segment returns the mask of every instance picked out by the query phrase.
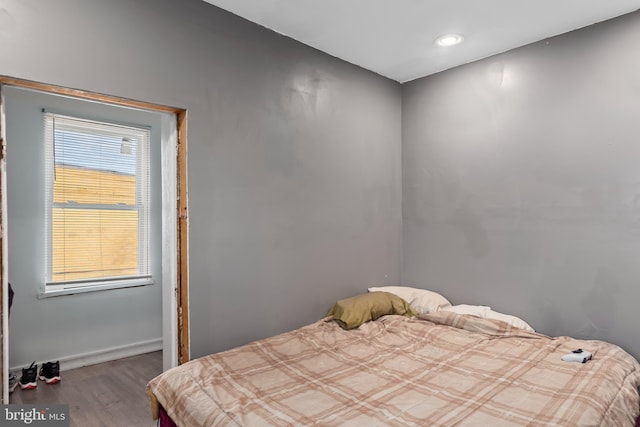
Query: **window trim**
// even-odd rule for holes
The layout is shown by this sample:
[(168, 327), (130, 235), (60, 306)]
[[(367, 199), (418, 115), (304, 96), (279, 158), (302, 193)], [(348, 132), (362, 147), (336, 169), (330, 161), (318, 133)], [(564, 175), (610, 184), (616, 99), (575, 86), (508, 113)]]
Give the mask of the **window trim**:
[[(46, 159), (53, 162), (50, 173), (47, 173), (45, 186), (50, 189), (45, 192), (45, 227), (46, 233), (45, 260), (46, 276), (39, 288), (38, 299), (45, 298), (91, 292), (154, 285), (150, 272), (150, 260), (142, 254), (146, 252), (148, 257), (149, 240), (150, 198), (149, 163), (146, 167), (147, 174), (141, 172), (145, 167), (144, 163), (149, 162), (151, 143), (148, 127), (132, 124), (126, 124), (63, 114), (43, 110), (43, 118)], [(58, 203), (54, 202), (53, 182), (55, 174), (55, 153), (53, 146), (55, 139), (54, 135), (48, 135), (55, 130), (49, 128), (49, 121), (58, 118), (90, 122), (112, 126), (127, 128), (146, 133), (144, 150), (137, 150), (136, 169), (136, 175), (140, 178), (136, 184), (136, 200), (141, 199), (147, 201), (141, 205), (107, 205), (64, 203)], [(138, 268), (143, 268), (147, 273), (132, 276), (120, 277), (105, 277), (90, 279), (78, 279), (55, 281), (51, 280), (53, 276), (52, 269), (52, 213), (54, 208), (73, 209), (126, 210), (141, 212), (144, 219), (139, 219), (138, 245), (141, 249), (138, 253)], [(145, 197), (139, 197), (141, 193), (146, 193)]]
[(123, 278), (105, 281), (93, 280), (89, 283), (85, 282), (79, 283), (70, 282), (60, 283), (50, 283), (46, 282), (42, 284), (41, 289), (38, 295), (39, 299), (84, 293), (109, 290), (146, 286), (156, 284), (150, 276), (141, 277)]

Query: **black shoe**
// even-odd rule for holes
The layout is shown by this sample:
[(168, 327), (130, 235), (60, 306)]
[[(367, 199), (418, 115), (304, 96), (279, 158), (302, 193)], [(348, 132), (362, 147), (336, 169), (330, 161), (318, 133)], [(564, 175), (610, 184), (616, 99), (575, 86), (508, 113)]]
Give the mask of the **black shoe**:
[(54, 362), (47, 362), (43, 364), (40, 370), (39, 378), (44, 381), (48, 384), (56, 384), (61, 380), (59, 368), (59, 361)]
[(34, 361), (29, 368), (22, 368), (22, 375), (19, 382), (21, 389), (28, 390), (35, 389), (37, 386), (37, 365)]

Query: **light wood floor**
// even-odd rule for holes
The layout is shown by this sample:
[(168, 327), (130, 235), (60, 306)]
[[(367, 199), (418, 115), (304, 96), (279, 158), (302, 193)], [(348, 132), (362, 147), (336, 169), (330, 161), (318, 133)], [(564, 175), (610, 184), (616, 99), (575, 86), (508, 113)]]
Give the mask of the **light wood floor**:
[[(109, 427), (156, 426), (151, 416), (150, 405), (145, 389), (147, 382), (162, 372), (162, 352), (159, 351), (109, 362), (61, 372), (61, 382), (50, 386), (39, 380), (36, 390), (21, 390), (19, 385), (10, 396), (10, 403), (20, 404), (49, 403), (59, 403), (70, 404), (70, 427)], [(18, 379), (21, 373), (17, 373)]]

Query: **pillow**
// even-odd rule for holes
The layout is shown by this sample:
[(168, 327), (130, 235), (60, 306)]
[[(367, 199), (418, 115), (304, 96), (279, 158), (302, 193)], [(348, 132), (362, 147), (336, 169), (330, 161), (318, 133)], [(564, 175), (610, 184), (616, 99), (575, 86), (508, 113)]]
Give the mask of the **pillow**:
[(460, 305), (456, 305), (449, 307), (443, 308), (442, 311), (449, 311), (454, 312), (458, 314), (464, 314), (473, 315), (479, 317), (485, 317), (485, 312), (491, 310), (489, 306), (482, 306), (462, 304)]
[(536, 332), (530, 325), (520, 318), (512, 315), (505, 314), (491, 310), (488, 310), (485, 314), (484, 318), (499, 320), (507, 323), (514, 327), (526, 330), (530, 332)]
[(382, 316), (392, 314), (403, 315), (408, 317), (416, 315), (409, 304), (401, 298), (394, 294), (386, 292), (372, 292), (337, 301), (331, 308), (327, 315), (335, 320), (345, 329), (353, 329), (368, 321), (374, 320)]
[(514, 327), (526, 330), (532, 332), (536, 332), (533, 328), (523, 320), (515, 316), (501, 313), (491, 310), (490, 307), (484, 306), (479, 306), (462, 304), (445, 308), (441, 311), (450, 311), (459, 314), (466, 314), (488, 319), (492, 319), (502, 321)]
[(407, 301), (418, 314), (426, 314), (440, 310), (446, 307), (451, 307), (451, 303), (441, 295), (435, 292), (411, 287), (401, 286), (387, 286), (385, 287), (374, 287), (368, 288), (368, 292), (389, 292), (394, 294)]

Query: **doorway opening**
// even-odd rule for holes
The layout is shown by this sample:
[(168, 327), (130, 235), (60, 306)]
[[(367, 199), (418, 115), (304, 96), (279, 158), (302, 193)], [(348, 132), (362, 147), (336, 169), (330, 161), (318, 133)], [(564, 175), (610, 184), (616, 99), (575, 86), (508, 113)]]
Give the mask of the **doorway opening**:
[[(50, 355), (58, 354), (50, 348), (58, 342), (67, 348), (74, 343), (55, 336), (57, 331), (67, 332), (83, 324), (98, 336), (85, 339), (93, 347), (86, 351), (80, 345), (62, 358), (61, 367), (72, 368), (147, 351), (162, 350), (162, 367), (167, 369), (189, 360), (187, 229), (186, 144), (186, 110), (7, 77), (0, 76), (0, 138), (2, 149), (0, 158), (1, 240), (0, 251), (1, 257), (2, 335), (1, 346), (3, 403), (9, 403), (8, 380), (9, 368), (17, 368), (28, 363), (26, 354), (37, 356), (37, 346), (46, 346)], [(152, 280), (134, 286), (88, 292), (80, 285), (67, 292), (47, 292), (44, 277), (44, 243), (35, 249), (38, 237), (42, 240), (45, 214), (37, 188), (43, 189), (44, 164), (38, 160), (37, 150), (27, 144), (42, 142), (42, 121), (30, 122), (28, 116), (36, 117), (45, 113), (69, 114), (74, 111), (85, 119), (111, 115), (111, 121), (148, 127), (155, 138), (155, 147), (152, 140), (152, 178), (155, 194), (151, 199), (157, 215), (151, 222), (151, 232)], [(152, 300), (160, 303), (161, 337), (149, 339), (149, 330), (154, 325), (145, 325), (146, 320), (136, 317), (134, 309), (146, 305), (153, 308)], [(26, 333), (9, 340), (8, 284), (10, 280), (16, 293), (14, 311), (21, 305), (23, 310), (41, 314), (26, 322), (12, 314), (12, 337), (14, 327)], [(46, 331), (39, 342), (17, 346), (11, 361), (9, 357), (14, 340), (35, 339), (27, 332), (35, 327)], [(49, 321), (61, 311), (72, 315)], [(122, 343), (123, 333), (131, 334), (130, 343)], [(131, 153), (130, 141), (126, 141), (123, 153)], [(29, 172), (29, 161), (37, 166)], [(68, 206), (75, 207), (76, 200), (70, 200)], [(109, 319), (116, 320), (114, 327), (109, 326)], [(26, 239), (12, 239), (26, 235)], [(47, 330), (47, 322), (54, 324)]]

